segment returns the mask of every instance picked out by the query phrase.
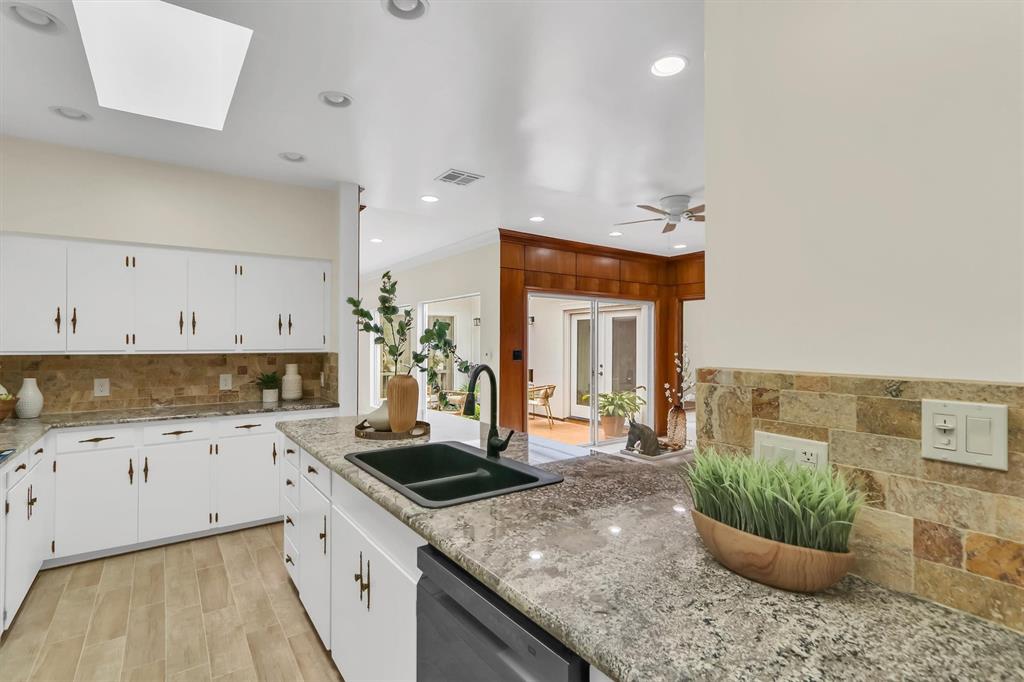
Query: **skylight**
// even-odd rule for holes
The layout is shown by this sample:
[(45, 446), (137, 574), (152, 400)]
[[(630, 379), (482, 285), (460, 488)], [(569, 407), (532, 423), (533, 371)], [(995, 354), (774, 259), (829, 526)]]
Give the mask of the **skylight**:
[(99, 103), (103, 107), (222, 131), (252, 33), (251, 29), (157, 0), (72, 0)]

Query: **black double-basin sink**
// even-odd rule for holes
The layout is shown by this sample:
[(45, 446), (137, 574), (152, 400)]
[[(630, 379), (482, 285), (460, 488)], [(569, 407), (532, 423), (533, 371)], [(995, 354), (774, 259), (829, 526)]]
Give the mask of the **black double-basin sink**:
[(344, 458), (421, 506), (429, 508), (442, 508), (561, 482), (563, 477), (514, 460), (503, 458), (488, 458), (482, 450), (457, 442), (432, 443), (348, 454)]

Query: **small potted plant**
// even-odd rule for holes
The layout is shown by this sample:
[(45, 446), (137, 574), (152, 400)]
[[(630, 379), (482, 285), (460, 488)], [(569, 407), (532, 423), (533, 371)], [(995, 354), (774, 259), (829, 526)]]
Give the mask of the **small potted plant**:
[(692, 518), (704, 545), (717, 561), (734, 572), (754, 581), (790, 591), (815, 592), (826, 589), (844, 576), (853, 565), (854, 555), (848, 550), (848, 540), (855, 516), (864, 503), (864, 494), (848, 483), (841, 473), (795, 466), (785, 462), (738, 456), (722, 456), (709, 449), (695, 454), (694, 460), (684, 467), (684, 476), (693, 500)]
[(264, 404), (276, 404), (279, 399), (279, 390), (281, 386), (281, 379), (275, 371), (270, 373), (261, 373), (255, 382), (262, 391), (262, 400)]
[(625, 423), (627, 419), (635, 417), (646, 403), (645, 399), (637, 393), (643, 388), (638, 386), (636, 390), (605, 393), (598, 393), (598, 406), (602, 430), (607, 438), (621, 437), (627, 433)]

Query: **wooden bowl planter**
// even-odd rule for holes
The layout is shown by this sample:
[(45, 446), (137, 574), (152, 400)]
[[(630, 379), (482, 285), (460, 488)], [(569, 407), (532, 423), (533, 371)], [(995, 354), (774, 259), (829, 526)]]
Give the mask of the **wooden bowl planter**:
[(1, 423), (10, 416), (15, 409), (18, 399), (17, 397), (6, 400), (0, 400), (0, 423)]
[(692, 516), (696, 528), (705, 546), (715, 559), (725, 567), (748, 579), (780, 589), (797, 592), (817, 592), (828, 588), (841, 579), (852, 567), (855, 558), (853, 553), (830, 552), (787, 544), (753, 535), (712, 519), (693, 509)]

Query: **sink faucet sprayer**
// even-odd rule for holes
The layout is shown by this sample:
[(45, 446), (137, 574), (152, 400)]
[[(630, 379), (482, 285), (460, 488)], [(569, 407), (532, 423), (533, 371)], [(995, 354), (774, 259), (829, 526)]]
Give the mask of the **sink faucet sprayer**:
[(478, 377), (482, 372), (486, 372), (490, 380), (490, 413), (486, 452), (488, 458), (498, 459), (501, 452), (506, 450), (514, 431), (510, 431), (507, 437), (503, 441), (499, 436), (497, 428), (497, 392), (496, 379), (492, 369), (487, 364), (478, 364), (472, 370), (469, 378), (468, 393), (463, 412), (464, 416), (471, 416), (475, 414), (476, 404), (475, 390)]

